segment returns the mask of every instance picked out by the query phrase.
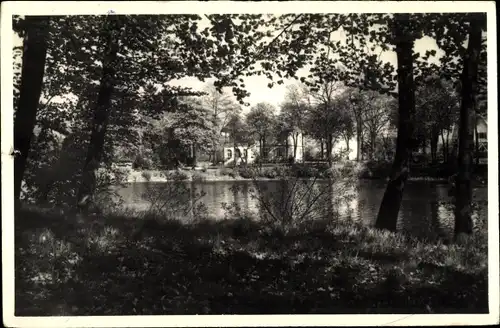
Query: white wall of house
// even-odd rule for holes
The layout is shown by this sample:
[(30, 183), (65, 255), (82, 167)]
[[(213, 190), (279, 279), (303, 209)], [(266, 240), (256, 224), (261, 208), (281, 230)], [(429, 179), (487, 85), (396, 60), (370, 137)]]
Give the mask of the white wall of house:
[[(304, 158), (303, 139), (303, 134), (299, 133), (296, 139), (297, 144), (295, 158), (294, 157), (295, 162), (302, 162)], [(293, 157), (294, 153), (294, 146), (295, 144), (294, 139), (290, 134), (288, 137), (288, 155), (289, 157)]]
[[(487, 143), (487, 121), (483, 118), (478, 116), (477, 120), (477, 124), (478, 140), (481, 144), (481, 142)], [(448, 134), (445, 130), (444, 137), (445, 135), (445, 140), (447, 139), (450, 145), (456, 140), (458, 139), (459, 128), (458, 124), (454, 124), (451, 128), (451, 129)], [(438, 141), (438, 147), (442, 147), (442, 138), (440, 137)], [(476, 141), (476, 136), (474, 132), (473, 134), (474, 142)]]
[[(354, 137), (349, 140), (349, 152), (347, 155), (346, 159), (351, 160), (355, 160), (357, 156), (357, 141), (355, 137)], [(343, 139), (338, 141), (334, 144), (334, 145), (332, 150), (333, 154), (339, 153), (345, 151), (347, 148), (347, 142)]]
[(242, 146), (235, 147), (223, 147), (224, 153), (224, 165), (230, 165), (234, 164), (239, 165), (245, 163), (250, 164), (254, 162), (256, 157), (256, 153), (254, 147)]

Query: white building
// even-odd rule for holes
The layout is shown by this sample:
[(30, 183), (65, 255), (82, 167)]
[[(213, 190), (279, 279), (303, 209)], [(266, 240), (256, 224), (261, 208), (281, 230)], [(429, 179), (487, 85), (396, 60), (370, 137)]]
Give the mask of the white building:
[[(286, 162), (291, 156), (295, 162), (302, 162), (304, 158), (304, 150), (302, 144), (302, 133), (298, 133), (295, 140), (290, 133), (286, 135), (286, 139), (282, 138), (279, 142), (268, 145), (261, 151), (259, 143), (252, 145), (239, 145), (235, 146), (230, 144), (230, 141), (226, 142), (223, 148), (223, 161), (224, 165), (240, 165), (245, 163), (250, 164), (254, 162), (259, 156), (262, 153), (266, 154), (267, 161), (279, 161)], [(231, 138), (228, 134), (226, 137)]]

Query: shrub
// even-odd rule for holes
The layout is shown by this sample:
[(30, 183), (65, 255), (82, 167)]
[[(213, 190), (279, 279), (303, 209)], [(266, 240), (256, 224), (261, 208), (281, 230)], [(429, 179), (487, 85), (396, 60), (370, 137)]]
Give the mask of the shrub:
[(189, 183), (185, 181), (187, 176), (185, 174), (176, 176), (172, 173), (168, 183), (149, 186), (143, 194), (143, 198), (151, 204), (147, 212), (152, 215), (168, 220), (172, 218), (187, 217), (195, 218), (199, 216), (205, 215), (206, 208), (200, 199), (206, 194), (200, 190), (200, 192)]
[(389, 176), (391, 171), (391, 164), (390, 162), (382, 161), (370, 161), (366, 163), (364, 167), (361, 171), (359, 176), (362, 178), (372, 178), (376, 179), (381, 178), (385, 178)]
[(302, 164), (296, 164), (291, 167), (291, 173), (294, 177), (303, 178), (310, 178), (319, 177), (319, 173), (317, 169), (311, 166)]
[(151, 179), (151, 173), (147, 171), (143, 171), (141, 174), (143, 178), (147, 181), (150, 181)]
[(240, 168), (238, 173), (242, 178), (249, 179), (253, 177), (254, 177), (254, 172), (250, 169), (247, 167), (244, 167)]
[(188, 180), (189, 178), (189, 176), (185, 173), (181, 171), (177, 170), (172, 172), (167, 172), (165, 175), (168, 180), (175, 181), (181, 181)]
[(222, 167), (220, 170), (220, 174), (223, 176), (228, 176), (232, 178), (235, 178), (236, 176), (235, 170), (231, 168), (226, 167)]
[(205, 181), (205, 177), (198, 173), (194, 173), (191, 178), (193, 182), (200, 182)]
[(135, 158), (133, 163), (132, 166), (135, 169), (151, 169), (152, 165), (152, 160), (140, 154), (138, 154)]

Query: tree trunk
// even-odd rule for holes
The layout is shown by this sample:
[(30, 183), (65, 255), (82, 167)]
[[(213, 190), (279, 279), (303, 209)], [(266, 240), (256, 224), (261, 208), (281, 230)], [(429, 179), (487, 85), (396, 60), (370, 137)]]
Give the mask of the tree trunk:
[(431, 159), (432, 163), (436, 163), (437, 159), (437, 148), (439, 137), (438, 133), (435, 131), (433, 131), (432, 134), (430, 142), (431, 150)]
[(329, 135), (327, 137), (326, 149), (327, 153), (327, 158), (329, 166), (332, 166), (332, 137), (333, 136)]
[(91, 135), (86, 157), (82, 173), (82, 178), (78, 193), (78, 204), (82, 206), (85, 198), (93, 197), (95, 190), (95, 173), (99, 166), (101, 161), (111, 104), (111, 97), (113, 92), (115, 80), (115, 71), (118, 48), (118, 33), (120, 32), (119, 19), (117, 16), (109, 15), (105, 33), (106, 47), (103, 63), (103, 68), (98, 97), (96, 106), (94, 110), (91, 128)]
[(263, 152), (262, 145), (262, 141), (260, 137), (259, 138), (259, 154), (261, 161), (262, 159)]
[(44, 72), (47, 49), (48, 29), (48, 23), (47, 18), (40, 16), (28, 16), (25, 20), (26, 29), (23, 44), (23, 53), (20, 91), (18, 107), (15, 114), (14, 125), (14, 149), (18, 152), (14, 158), (14, 197), (16, 202), (20, 200), (21, 187), (28, 156), (32, 136), (36, 120), (36, 115), (39, 104), (41, 94)]
[(412, 118), (414, 114), (415, 106), (413, 70), (413, 49), (414, 38), (410, 35), (411, 31), (409, 18), (409, 14), (395, 14), (395, 25), (396, 48), (398, 67), (398, 81), (399, 91), (398, 95), (399, 105), (399, 114), (396, 152), (389, 181), (381, 203), (376, 222), (376, 227), (380, 229), (385, 229), (395, 231), (397, 226), (398, 213), (400, 208), (404, 189), (409, 173), (409, 161), (414, 143), (412, 139), (413, 133), (413, 125)]
[(376, 135), (375, 133), (370, 133), (370, 151), (371, 153), (369, 158), (373, 160), (375, 155), (375, 151)]
[(322, 138), (320, 142), (321, 146), (321, 150), (320, 157), (322, 160), (324, 157), (324, 145), (323, 140)]
[(475, 144), (475, 152), (474, 150), (475, 156), (475, 161), (477, 167), (479, 164), (479, 145), (477, 125), (477, 114), (475, 114), (474, 130)]
[(293, 136), (293, 140), (294, 144), (293, 153), (294, 161), (296, 158), (297, 153), (298, 139), (298, 133), (294, 133)]
[(192, 147), (192, 166), (195, 167), (196, 167), (197, 163), (197, 158), (196, 145), (194, 144), (190, 147)]
[(363, 161), (365, 158), (364, 149), (363, 145), (364, 147), (364, 137), (365, 136), (361, 135), (360, 146), (360, 152), (361, 160)]
[(233, 160), (233, 167), (236, 167), (237, 162), (236, 155), (237, 146), (236, 139), (233, 138), (233, 152), (232, 156)]
[(475, 98), (477, 91), (477, 83), (478, 61), (481, 48), (482, 28), (485, 21), (485, 14), (471, 14), (469, 38), (468, 46), (464, 60), (464, 67), (461, 79), (462, 88), (461, 97), (458, 155), (458, 174), (456, 180), (455, 215), (455, 237), (457, 238), (462, 234), (471, 234), (473, 225), (471, 217), (472, 188), (471, 181), (473, 138), (473, 131), (472, 127), (474, 123)]
[(289, 154), (289, 150), (288, 135), (285, 140), (285, 154), (286, 160), (288, 160)]
[(447, 157), (448, 152), (443, 130), (442, 132), (441, 130), (440, 134), (442, 142), (443, 161), (445, 163), (447, 162), (448, 156)]
[(449, 130), (447, 130), (446, 139), (445, 141), (446, 145), (447, 157), (447, 161), (449, 161), (451, 152), (450, 153), (449, 140), (449, 134), (450, 134)]
[[(209, 161), (216, 165), (217, 161), (217, 149), (218, 139), (220, 142), (220, 132), (219, 127), (217, 123), (217, 108), (215, 108), (213, 117), (212, 118), (214, 129), (214, 135), (212, 142), (213, 151), (212, 149), (211, 161), (209, 158)], [(219, 132), (218, 134), (216, 133)]]
[(304, 140), (304, 135), (301, 131), (300, 137), (301, 141), (302, 155), (302, 162), (305, 162), (305, 155)]
[(358, 126), (357, 131), (357, 148), (356, 161), (358, 161), (358, 163), (361, 159), (362, 147), (362, 135), (361, 130)]

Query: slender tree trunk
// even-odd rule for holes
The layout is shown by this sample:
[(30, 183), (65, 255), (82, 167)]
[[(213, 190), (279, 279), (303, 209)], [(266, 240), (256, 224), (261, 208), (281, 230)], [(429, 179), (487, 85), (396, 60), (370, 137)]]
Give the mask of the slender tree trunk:
[(442, 148), (443, 158), (443, 162), (446, 163), (448, 158), (447, 154), (448, 152), (443, 130), (442, 132), (441, 130), (440, 134), (442, 142)]
[(332, 166), (332, 145), (332, 137), (333, 136), (329, 135), (327, 137), (326, 152), (327, 150), (327, 158), (329, 166)]
[(233, 166), (236, 167), (237, 161), (236, 155), (237, 145), (236, 140), (237, 139), (233, 138)]
[(357, 148), (356, 161), (358, 161), (358, 163), (361, 159), (362, 149), (362, 135), (361, 130), (359, 126), (361, 124), (358, 124), (357, 130), (356, 135), (357, 133)]
[(289, 150), (288, 135), (285, 140), (285, 155), (287, 162), (288, 160), (289, 154)]
[(431, 159), (432, 163), (436, 163), (437, 159), (437, 149), (438, 139), (439, 137), (437, 133), (436, 132), (432, 132), (431, 141), (430, 139), (431, 153)]
[(20, 91), (18, 107), (15, 114), (14, 125), (14, 149), (18, 152), (14, 159), (14, 195), (16, 202), (20, 199), (21, 187), (36, 119), (36, 115), (39, 104), (41, 94), (45, 65), (47, 49), (48, 29), (48, 18), (41, 16), (29, 16), (24, 19), (26, 28), (23, 44), (23, 53)]
[(321, 150), (320, 157), (322, 160), (324, 157), (324, 146), (323, 139), (321, 139), (320, 142), (321, 146)]
[(195, 167), (196, 167), (197, 163), (197, 154), (196, 145), (194, 144), (190, 147), (192, 147), (192, 163), (193, 161), (192, 166)]
[(412, 116), (414, 115), (415, 103), (413, 73), (413, 49), (414, 38), (410, 35), (411, 33), (409, 14), (395, 14), (395, 24), (396, 50), (398, 63), (399, 113), (397, 142), (395, 158), (392, 166), (391, 175), (382, 200), (376, 222), (376, 227), (380, 229), (385, 229), (395, 231), (397, 226), (398, 213), (400, 208), (404, 189), (409, 173), (409, 162), (413, 145), (413, 127)]
[(294, 161), (296, 158), (297, 153), (298, 139), (298, 133), (294, 133), (293, 136), (293, 140), (294, 144), (293, 153)]
[(471, 234), (473, 225), (471, 217), (472, 188), (471, 181), (473, 138), (473, 131), (472, 127), (474, 123), (475, 98), (477, 91), (477, 83), (478, 61), (481, 48), (482, 28), (485, 21), (485, 14), (471, 14), (469, 38), (468, 46), (464, 60), (464, 67), (461, 79), (462, 86), (461, 97), (460, 120), (459, 132), (458, 173), (456, 180), (455, 215), (455, 237), (457, 238), (463, 234)]
[(219, 127), (217, 123), (217, 108), (215, 108), (212, 118), (214, 128), (213, 130), (215, 135), (214, 135), (212, 143), (213, 150), (212, 151), (211, 159), (208, 160), (214, 164), (218, 163), (217, 162), (217, 147), (218, 141), (217, 143), (218, 138), (220, 141), (220, 133), (218, 133), (217, 135), (218, 130), (220, 132)]
[(375, 153), (375, 152), (376, 134), (372, 132), (371, 134), (370, 132), (370, 150), (371, 154), (370, 155), (370, 159), (374, 159)]
[(361, 135), (360, 146), (360, 152), (361, 160), (363, 161), (365, 159), (364, 148), (364, 137), (365, 136)]
[(475, 114), (474, 134), (475, 140), (475, 152), (474, 150), (475, 156), (475, 161), (477, 167), (479, 164), (479, 145), (477, 125), (477, 114)]
[(450, 154), (451, 154), (450, 150), (449, 141), (449, 130), (447, 130), (446, 139), (445, 141), (446, 145), (446, 156), (448, 163), (450, 159)]
[(303, 138), (304, 136), (302, 132), (300, 134), (301, 143), (302, 151), (302, 162), (305, 162), (305, 153), (304, 142), (304, 138)]
[(120, 30), (119, 16), (109, 15), (105, 32), (106, 48), (103, 63), (103, 68), (98, 97), (96, 106), (94, 110), (91, 126), (91, 136), (83, 169), (80, 187), (78, 193), (78, 203), (82, 204), (85, 198), (93, 197), (95, 190), (95, 174), (100, 164), (104, 148), (104, 144), (111, 104), (111, 98), (113, 91), (115, 82), (116, 74), (115, 70), (118, 50), (118, 34)]

